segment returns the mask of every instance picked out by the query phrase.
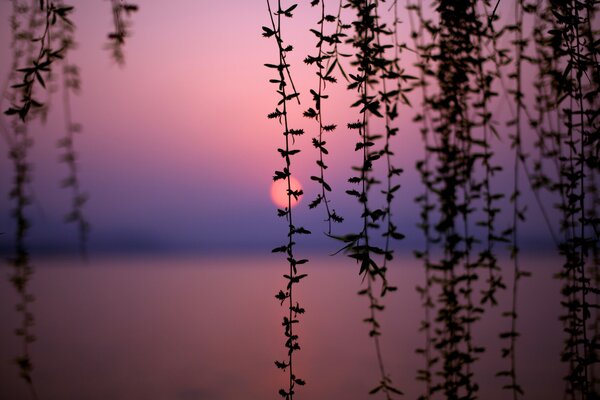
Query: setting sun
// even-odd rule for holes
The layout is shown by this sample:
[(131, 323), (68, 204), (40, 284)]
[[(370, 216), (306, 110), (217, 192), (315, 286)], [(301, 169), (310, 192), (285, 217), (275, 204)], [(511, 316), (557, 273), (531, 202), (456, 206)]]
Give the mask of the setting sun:
[[(272, 183), (270, 191), (271, 201), (278, 207), (283, 208), (288, 207), (287, 180), (277, 180)], [(295, 177), (291, 176), (290, 178), (291, 190), (299, 190), (303, 188), (300, 183)], [(293, 207), (298, 204), (301, 199), (301, 196), (296, 200), (293, 196), (291, 199), (291, 206)]]

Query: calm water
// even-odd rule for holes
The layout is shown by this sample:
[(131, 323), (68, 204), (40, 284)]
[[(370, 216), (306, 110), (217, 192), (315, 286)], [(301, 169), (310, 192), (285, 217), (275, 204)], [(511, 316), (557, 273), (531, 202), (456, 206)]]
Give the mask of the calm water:
[[(273, 296), (284, 285), (285, 261), (274, 255), (269, 257), (143, 258), (99, 258), (83, 266), (78, 260), (35, 260), (36, 272), (31, 286), (36, 298), (34, 308), (37, 340), (32, 348), (36, 386), (42, 399), (130, 400), (259, 399), (278, 399), (277, 389), (285, 385), (286, 375), (274, 367), (273, 360), (285, 358), (281, 320), (284, 311)], [(298, 399), (365, 399), (377, 380), (373, 347), (362, 319), (368, 314), (366, 299), (355, 295), (361, 286), (357, 268), (343, 256), (313, 258), (304, 269), (309, 275), (298, 288), (298, 296), (307, 310), (299, 329), (301, 349), (296, 359), (296, 370), (308, 383), (298, 391)], [(528, 399), (553, 399), (562, 398), (564, 367), (558, 360), (562, 344), (559, 297), (560, 283), (551, 278), (561, 262), (556, 258), (530, 255), (524, 262), (535, 276), (522, 283), (518, 371)], [(424, 280), (419, 264), (411, 258), (396, 261), (390, 273), (399, 291), (386, 298), (387, 309), (382, 318), (385, 359), (392, 377), (409, 399), (415, 399), (422, 391), (422, 385), (415, 380), (416, 369), (422, 367), (424, 360), (413, 351), (424, 342), (417, 330), (423, 314), (415, 287)], [(0, 399), (12, 400), (29, 399), (27, 391), (11, 361), (17, 354), (19, 343), (12, 333), (19, 321), (13, 307), (17, 300), (12, 287), (3, 278), (0, 284)], [(488, 348), (475, 368), (481, 387), (480, 398), (490, 400), (508, 398), (501, 388), (503, 381), (493, 376), (507, 365), (499, 356), (502, 344), (496, 339), (500, 330), (507, 330), (508, 322), (499, 315), (510, 306), (506, 303), (487, 313), (475, 329), (477, 343)]]

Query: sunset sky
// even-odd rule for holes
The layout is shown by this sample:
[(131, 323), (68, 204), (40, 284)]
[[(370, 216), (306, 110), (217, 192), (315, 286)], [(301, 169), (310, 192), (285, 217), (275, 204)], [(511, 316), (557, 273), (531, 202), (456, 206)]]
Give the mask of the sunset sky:
[[(398, 104), (397, 135), (391, 138), (392, 165), (404, 171), (392, 184), (399, 185), (392, 208), (393, 223), (405, 238), (386, 249), (385, 222), (377, 229), (363, 220), (385, 207), (386, 184), (371, 184), (367, 211), (348, 190), (361, 191), (362, 136), (347, 125), (361, 119), (359, 96), (339, 72), (336, 85), (328, 82), (322, 107), (323, 124), (338, 126), (326, 135), (330, 209), (346, 219), (328, 232), (325, 207), (308, 208), (322, 188), (311, 176), (319, 176), (319, 153), (311, 143), (319, 135), (318, 121), (302, 116), (314, 104), (310, 90), (318, 90), (317, 66), (304, 63), (307, 55), (318, 56), (314, 33), (322, 13), (308, 1), (280, 0), (285, 7), (298, 3), (292, 19), (281, 18), (284, 44), (294, 46), (286, 58), (302, 103), (288, 102), (289, 128), (306, 131), (292, 140), (292, 185), (301, 185), (305, 194), (293, 207), (293, 225), (312, 231), (312, 235), (297, 235), (277, 213), (288, 197), (274, 192), (273, 175), (285, 167), (283, 124), (267, 117), (278, 105), (277, 69), (264, 66), (281, 62), (275, 37), (263, 38), (263, 26), (271, 27), (267, 0), (127, 0), (140, 6), (131, 17), (122, 66), (116, 63), (107, 47), (114, 28), (111, 0), (53, 0), (73, 7), (76, 45), (67, 60), (79, 70), (82, 91), (71, 99), (72, 120), (83, 127), (75, 138), (79, 184), (89, 198), (82, 211), (92, 227), (87, 245), (90, 257), (79, 257), (78, 226), (64, 222), (74, 199), (70, 188), (60, 188), (70, 171), (58, 143), (66, 133), (61, 66), (53, 63), (54, 80), (47, 80), (48, 91), (37, 86), (33, 97), (51, 105), (47, 121), (29, 120), (31, 181), (25, 186), (32, 203), (24, 209), (31, 226), (25, 238), (29, 260), (16, 245), (15, 199), (10, 199), (15, 173), (10, 151), (9, 95), (0, 96), (0, 261), (5, 270), (0, 287), (0, 397), (21, 400), (35, 388), (42, 398), (149, 399), (275, 398), (287, 390), (312, 399), (362, 399), (381, 381), (381, 396), (391, 384), (413, 399), (426, 392), (474, 393), (487, 400), (503, 400), (518, 380), (530, 398), (549, 398), (563, 389), (583, 392), (577, 369), (595, 356), (590, 347), (599, 326), (568, 336), (570, 326), (585, 327), (587, 305), (593, 306), (587, 265), (592, 263), (578, 237), (592, 237), (591, 223), (574, 221), (593, 199), (585, 197), (561, 233), (557, 189), (536, 199), (521, 165), (515, 163), (517, 132), (522, 132), (525, 165), (532, 168), (542, 149), (535, 148), (538, 133), (555, 122), (560, 131), (560, 113), (543, 116), (537, 133), (523, 115), (519, 131), (513, 122), (517, 107), (515, 63), (495, 64), (489, 52), (518, 43), (509, 27), (520, 2), (497, 2), (497, 14), (504, 33), (492, 47), (488, 28), (480, 42), (470, 28), (460, 35), (459, 47), (446, 47), (444, 30), (435, 30), (434, 52), (458, 48), (460, 66), (472, 68), (461, 82), (459, 69), (434, 54), (427, 90), (431, 100), (426, 130), (415, 116), (423, 111), (421, 87), (405, 93), (411, 105)], [(403, 0), (399, 4), (400, 74), (419, 75), (418, 62), (406, 5), (418, 0)], [(12, 59), (10, 18), (14, 1), (0, 0), (0, 92), (9, 86)], [(431, 211), (423, 223), (421, 205), (414, 200), (426, 191), (416, 164), (427, 155), (421, 131), (428, 137)], [(522, 68), (523, 104), (536, 115), (536, 103), (537, 64)], [(380, 135), (372, 149), (380, 152), (385, 144), (386, 124), (371, 114), (367, 134)], [(560, 181), (561, 159), (548, 157), (539, 162), (552, 184)], [(516, 247), (511, 235), (517, 213), (510, 198), (516, 189), (525, 223), (519, 223)], [(380, 24), (390, 23), (393, 0), (377, 2)], [(389, 170), (382, 156), (367, 177), (385, 181)], [(561, 180), (563, 194), (579, 193), (581, 180), (572, 176)], [(565, 246), (561, 257), (542, 213), (546, 211)], [(579, 164), (572, 150), (570, 164), (589, 174), (590, 187), (600, 182), (590, 166)], [(480, 100), (490, 94), (479, 85), (500, 70), (503, 81), (493, 80), (490, 104)], [(568, 154), (567, 139), (577, 135), (577, 126), (555, 144)], [(353, 56), (343, 60), (345, 72), (357, 74)], [(523, 32), (530, 32), (537, 14), (526, 14)], [(328, 14), (338, 14), (339, 0), (326, 0)], [(342, 21), (350, 25), (356, 12), (346, 7)], [(347, 245), (328, 236), (356, 235)], [(366, 89), (373, 96), (388, 90), (373, 84)], [(459, 84), (461, 95), (437, 79)], [(427, 244), (419, 224), (431, 226)], [(456, 119), (449, 107), (465, 105)], [(478, 54), (465, 54), (472, 44), (480, 45)], [(342, 52), (352, 54), (356, 49), (346, 42)], [(494, 129), (482, 121), (489, 111)], [(447, 152), (440, 136), (451, 136)], [(39, 0), (17, 0), (24, 3), (39, 7)], [(436, 1), (423, 1), (424, 7), (436, 7)], [(577, 208), (574, 195), (564, 201)], [(487, 170), (488, 147), (494, 155)], [(490, 4), (476, 1), (470, 10)], [(528, 46), (524, 59), (537, 49)], [(452, 73), (437, 72), (439, 64)]]
[[(118, 67), (104, 48), (112, 23), (109, 1), (72, 1), (76, 8), (72, 18), (77, 27), (78, 46), (69, 59), (81, 69), (82, 93), (72, 101), (74, 120), (83, 125), (83, 133), (77, 137), (82, 186), (91, 197), (84, 210), (92, 225), (90, 244), (93, 250), (179, 250), (202, 251), (216, 249), (268, 251), (285, 240), (286, 222), (278, 218), (269, 194), (274, 170), (284, 165), (276, 149), (285, 145), (279, 124), (266, 118), (279, 100), (273, 84), (268, 83), (274, 73), (262, 64), (278, 62), (275, 40), (261, 37), (261, 27), (270, 23), (264, 0), (216, 2), (185, 0), (170, 2), (151, 0), (138, 2), (141, 10), (132, 17), (132, 34), (125, 46), (125, 67)], [(76, 248), (75, 227), (61, 222), (70, 205), (69, 191), (59, 189), (59, 182), (66, 174), (66, 166), (57, 161), (59, 152), (55, 144), (64, 132), (59, 91), (53, 95), (50, 118), (44, 127), (37, 123), (31, 128), (35, 143), (32, 151), (34, 204), (27, 209), (33, 225), (29, 238), (32, 245), (52, 250)], [(296, 144), (303, 152), (294, 159), (293, 172), (304, 187), (306, 196), (295, 209), (297, 222), (315, 233), (304, 243), (333, 249), (338, 245), (325, 238), (324, 209), (308, 210), (307, 204), (317, 194), (318, 186), (308, 178), (317, 173), (315, 149), (309, 143), (316, 133), (314, 122), (301, 117), (301, 112), (312, 104), (307, 91), (317, 86), (313, 68), (301, 62), (308, 53), (314, 54), (314, 36), (307, 31), (318, 21), (318, 10), (303, 1), (292, 20), (286, 20), (283, 35), (295, 48), (289, 61), (304, 104), (293, 109), (292, 123), (308, 132)], [(345, 84), (341, 79), (324, 106), (325, 116), (340, 127), (327, 139), (331, 153), (327, 173), (335, 192), (331, 205), (349, 221), (334, 228), (339, 235), (348, 232), (358, 221), (355, 200), (345, 194), (351, 166), (359, 161), (354, 151), (356, 132), (345, 129), (347, 123), (357, 120), (356, 110), (348, 107), (356, 99), (343, 91)], [(422, 235), (415, 227), (419, 212), (412, 199), (421, 191), (413, 164), (423, 155), (417, 126), (410, 122), (416, 110), (404, 107), (397, 122), (402, 128), (396, 140), (396, 165), (404, 169), (395, 215), (399, 230), (407, 234), (407, 243), (419, 243)], [(0, 141), (0, 232), (12, 233), (8, 195), (12, 174), (5, 141)], [(10, 62), (9, 1), (0, 2), (0, 76), (6, 77)], [(528, 236), (547, 240), (547, 233), (531, 228)], [(402, 33), (407, 41), (408, 23), (402, 24)]]

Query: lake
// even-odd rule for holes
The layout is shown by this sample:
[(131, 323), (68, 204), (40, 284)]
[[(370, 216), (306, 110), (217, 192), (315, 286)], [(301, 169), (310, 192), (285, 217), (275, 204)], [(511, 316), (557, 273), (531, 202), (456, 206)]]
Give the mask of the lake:
[[(110, 400), (279, 399), (278, 388), (286, 386), (287, 374), (274, 367), (274, 360), (286, 358), (281, 320), (285, 310), (273, 296), (285, 285), (282, 276), (288, 270), (285, 260), (278, 255), (214, 256), (159, 256), (97, 257), (86, 263), (74, 258), (44, 258), (32, 260), (36, 268), (31, 285), (34, 296), (35, 334), (38, 338), (31, 347), (35, 385), (41, 399), (63, 399)], [(297, 288), (295, 295), (306, 310), (298, 329), (302, 350), (296, 354), (294, 369), (308, 384), (297, 391), (297, 399), (367, 399), (369, 391), (378, 381), (374, 348), (363, 319), (368, 315), (367, 299), (356, 294), (362, 286), (357, 266), (344, 256), (321, 256), (312, 257), (302, 270), (309, 275)], [(523, 264), (534, 276), (522, 281), (520, 295), (518, 356), (518, 373), (527, 399), (562, 398), (566, 368), (559, 360), (563, 341), (560, 314), (560, 283), (552, 277), (561, 265), (558, 257), (531, 254), (523, 256)], [(416, 370), (425, 364), (414, 349), (423, 345), (425, 337), (417, 331), (424, 314), (415, 286), (422, 283), (424, 274), (418, 261), (408, 256), (394, 261), (390, 269), (390, 279), (400, 290), (385, 297), (386, 310), (382, 316), (382, 343), (386, 365), (395, 383), (405, 394), (404, 398), (415, 399), (423, 392), (423, 384), (416, 380)], [(474, 328), (475, 343), (487, 347), (474, 369), (481, 388), (479, 397), (486, 400), (505, 399), (511, 395), (500, 388), (508, 381), (494, 376), (509, 362), (500, 357), (501, 342), (497, 333), (509, 329), (509, 321), (499, 315), (510, 308), (508, 291), (499, 296), (504, 303), (488, 311)], [(15, 306), (18, 298), (8, 280), (9, 266), (5, 265), (5, 272), (0, 283), (0, 399), (14, 400), (29, 399), (26, 385), (19, 379), (17, 366), (11, 362), (18, 354), (20, 343), (13, 333), (19, 322)]]

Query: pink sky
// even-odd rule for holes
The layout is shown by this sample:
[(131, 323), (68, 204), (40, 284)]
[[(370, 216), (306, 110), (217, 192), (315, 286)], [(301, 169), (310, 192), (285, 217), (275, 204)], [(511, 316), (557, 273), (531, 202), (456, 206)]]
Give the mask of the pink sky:
[[(270, 24), (265, 1), (200, 2), (191, 0), (174, 2), (139, 1), (140, 11), (133, 16), (132, 35), (125, 45), (126, 66), (119, 69), (103, 48), (112, 25), (109, 1), (77, 1), (73, 19), (77, 27), (78, 47), (70, 58), (81, 70), (83, 92), (73, 102), (74, 119), (83, 125), (83, 134), (78, 136), (76, 145), (80, 156), (82, 185), (92, 196), (85, 209), (92, 223), (92, 244), (138, 243), (144, 246), (155, 246), (203, 248), (228, 245), (267, 248), (277, 245), (286, 224), (277, 218), (269, 193), (273, 171), (282, 167), (283, 162), (276, 149), (285, 145), (276, 121), (266, 119), (278, 100), (274, 85), (267, 83), (274, 75), (262, 64), (277, 62), (277, 50), (273, 39), (263, 39), (261, 26)], [(58, 152), (54, 144), (63, 133), (62, 114), (57, 93), (48, 124), (31, 129), (36, 142), (31, 157), (34, 167), (34, 184), (35, 205), (28, 210), (34, 224), (30, 238), (53, 245), (76, 242), (73, 226), (64, 226), (62, 218), (69, 208), (69, 193), (56, 187), (65, 174), (65, 166), (57, 162)], [(297, 209), (300, 220), (317, 233), (325, 231), (323, 209), (308, 212), (307, 205), (318, 188), (308, 177), (318, 173), (314, 161), (318, 155), (309, 142), (315, 134), (314, 122), (301, 117), (301, 111), (312, 105), (308, 90), (317, 86), (314, 70), (301, 62), (308, 53), (314, 54), (314, 36), (307, 31), (319, 18), (318, 9), (303, 3), (297, 8), (294, 19), (285, 21), (284, 35), (295, 48), (290, 60), (296, 82), (303, 97), (303, 106), (293, 109), (292, 123), (308, 132), (296, 145), (304, 151), (294, 160), (293, 173), (303, 183), (307, 197)], [(324, 106), (325, 114), (340, 127), (328, 140), (332, 156), (328, 160), (330, 181), (336, 190), (332, 205), (342, 213), (351, 214), (356, 201), (345, 194), (351, 165), (357, 162), (354, 146), (356, 133), (343, 128), (356, 119), (356, 110), (347, 110), (355, 95), (344, 92), (345, 83), (341, 80)], [(415, 110), (403, 109), (399, 121), (402, 129), (397, 140), (397, 165), (407, 170), (399, 182), (403, 184), (402, 204), (397, 207), (398, 224), (419, 240), (421, 235), (414, 228), (417, 210), (412, 201), (419, 191), (414, 163), (421, 155), (418, 128), (410, 123)], [(6, 76), (11, 54), (7, 51), (10, 34), (8, 24), (3, 22), (0, 27), (0, 76)], [(0, 160), (0, 189), (8, 193), (12, 171), (6, 157)], [(0, 3), (0, 20), (7, 21), (10, 10), (9, 1)], [(12, 231), (8, 212), (0, 217), (1, 231)], [(7, 196), (1, 195), (0, 209), (9, 210)], [(0, 151), (6, 155), (6, 142), (0, 142)], [(321, 242), (325, 239), (319, 234), (313, 241)], [(404, 34), (409, 29), (406, 22), (402, 27)]]

